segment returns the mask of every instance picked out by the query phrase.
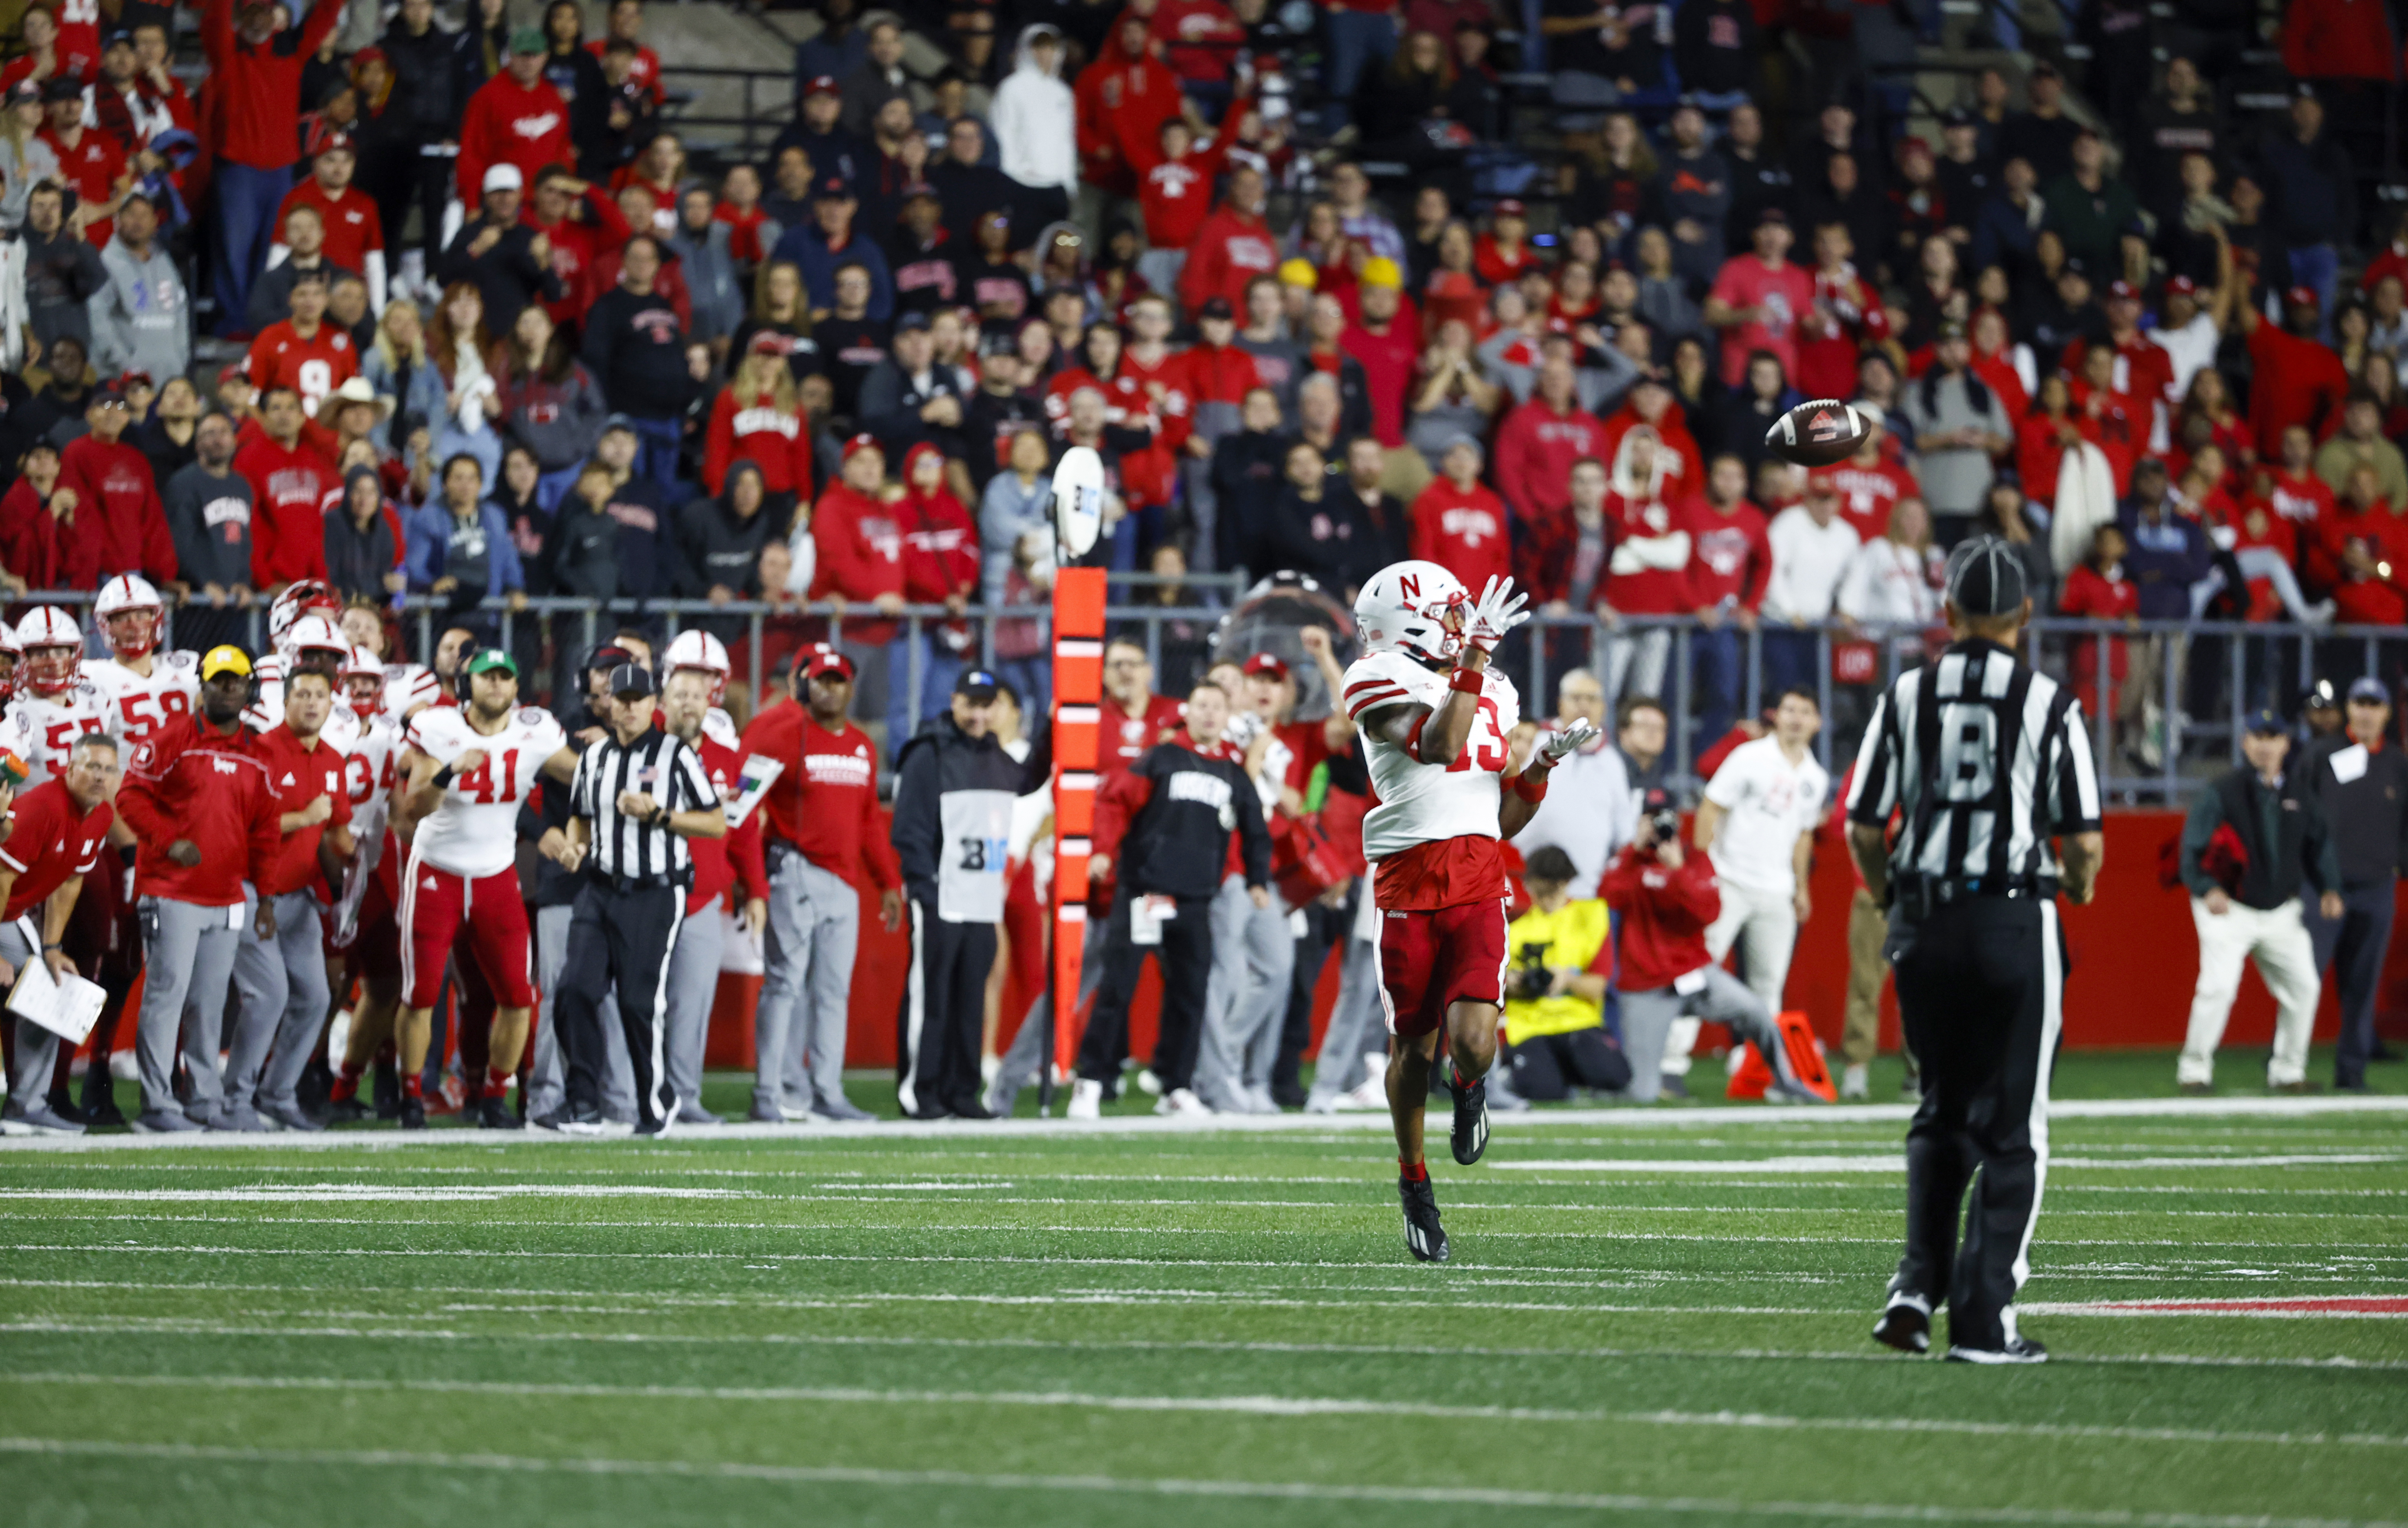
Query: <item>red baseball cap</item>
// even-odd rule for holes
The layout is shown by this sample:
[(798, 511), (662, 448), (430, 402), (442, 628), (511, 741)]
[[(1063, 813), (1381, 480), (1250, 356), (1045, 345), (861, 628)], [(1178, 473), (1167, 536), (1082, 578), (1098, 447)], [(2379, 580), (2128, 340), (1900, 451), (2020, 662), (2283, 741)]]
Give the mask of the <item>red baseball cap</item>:
[(790, 354), (793, 342), (789, 337), (776, 330), (764, 329), (753, 336), (746, 348), (749, 354), (784, 356)]
[(2285, 300), (2287, 305), (2310, 307), (2320, 307), (2319, 298), (2315, 289), (2304, 285), (2295, 285), (2286, 292)]
[(806, 83), (803, 94), (806, 98), (820, 94), (841, 95), (841, 88), (838, 80), (832, 76), (819, 76)]
[(798, 669), (806, 680), (833, 675), (850, 683), (855, 679), (855, 669), (852, 660), (839, 651), (822, 642), (798, 654)]
[(1521, 200), (1514, 198), (1503, 198), (1495, 203), (1492, 211), (1494, 216), (1526, 217), (1526, 208)]
[(2111, 300), (2139, 300), (2140, 294), (2128, 281), (2117, 280), (2109, 284), (2107, 295)]
[(1245, 660), (1241, 667), (1241, 672), (1248, 676), (1268, 676), (1276, 680), (1283, 680), (1289, 676), (1288, 665), (1268, 652), (1257, 652)]
[(864, 432), (850, 438), (843, 446), (840, 456), (840, 463), (847, 462), (858, 452), (867, 450), (883, 452), (881, 443), (873, 435)]
[(2196, 296), (2198, 289), (2196, 282), (2188, 276), (2177, 275), (2169, 279), (2165, 283), (2164, 289), (2167, 296)]

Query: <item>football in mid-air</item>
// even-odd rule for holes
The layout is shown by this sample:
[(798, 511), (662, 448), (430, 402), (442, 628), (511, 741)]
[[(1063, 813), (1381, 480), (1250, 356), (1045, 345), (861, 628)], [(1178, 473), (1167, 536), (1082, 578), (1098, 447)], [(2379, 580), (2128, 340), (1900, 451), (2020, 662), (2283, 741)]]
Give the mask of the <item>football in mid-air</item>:
[(1854, 407), (1838, 399), (1818, 399), (1802, 403), (1782, 414), (1769, 429), (1765, 444), (1775, 454), (1791, 463), (1810, 468), (1832, 465), (1853, 455), (1871, 429), (1864, 416)]

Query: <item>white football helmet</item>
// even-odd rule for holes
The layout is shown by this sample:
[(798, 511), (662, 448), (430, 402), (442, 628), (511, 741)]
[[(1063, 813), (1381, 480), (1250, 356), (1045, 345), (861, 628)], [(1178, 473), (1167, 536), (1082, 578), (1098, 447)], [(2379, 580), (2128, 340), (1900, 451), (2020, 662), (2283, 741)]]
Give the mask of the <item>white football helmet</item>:
[(732, 663), (724, 643), (706, 631), (691, 628), (681, 633), (668, 643), (663, 655), (663, 679), (681, 669), (699, 669), (715, 676), (710, 703), (715, 707), (722, 703), (727, 683), (732, 673)]
[(337, 670), (337, 681), (355, 714), (364, 722), (373, 720), (384, 708), (385, 666), (365, 647), (353, 644)]
[(23, 656), (23, 649), (13, 626), (0, 619), (0, 700), (14, 695), (17, 686), (18, 673)]
[(288, 674), (308, 670), (336, 676), (349, 660), (352, 646), (332, 620), (322, 614), (304, 614), (290, 625), (280, 645), (289, 658)]
[(18, 624), (15, 634), (23, 655), (19, 665), (22, 687), (42, 696), (57, 696), (72, 688), (79, 679), (83, 637), (77, 620), (65, 611), (54, 606), (41, 606), (31, 612)]
[[(272, 602), (268, 622), (268, 634), (271, 645), (280, 651), (292, 651), (287, 639), (290, 631), (302, 617), (312, 614), (323, 616), (330, 624), (338, 621), (342, 611), (342, 600), (326, 584), (316, 580), (299, 580), (290, 584)], [(337, 645), (349, 646), (338, 639)]]
[(1450, 609), (1470, 603), (1469, 592), (1457, 577), (1437, 563), (1409, 559), (1386, 567), (1364, 584), (1354, 606), (1360, 639), (1367, 653), (1397, 651), (1423, 663), (1446, 662), (1460, 649), (1461, 636), (1448, 630), (1444, 621)]
[(100, 590), (93, 608), (104, 640), (111, 653), (120, 657), (137, 658), (155, 649), (164, 617), (164, 604), (156, 588), (136, 574), (122, 574), (108, 580)]

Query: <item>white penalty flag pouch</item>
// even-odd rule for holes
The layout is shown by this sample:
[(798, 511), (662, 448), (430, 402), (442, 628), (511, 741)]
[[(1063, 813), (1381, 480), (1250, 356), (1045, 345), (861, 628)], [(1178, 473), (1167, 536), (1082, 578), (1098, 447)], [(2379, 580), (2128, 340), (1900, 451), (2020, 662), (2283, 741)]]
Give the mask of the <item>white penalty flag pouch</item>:
[(1101, 536), (1103, 524), (1103, 500), (1107, 486), (1104, 466), (1098, 454), (1091, 447), (1073, 446), (1065, 451), (1051, 474), (1054, 526), (1060, 559), (1067, 562), (1086, 555)]
[(741, 827), (783, 772), (784, 765), (781, 761), (765, 755), (753, 754), (746, 757), (739, 771), (735, 800), (724, 807), (730, 829)]
[(1130, 905), (1131, 944), (1140, 946), (1158, 946), (1162, 942), (1162, 924), (1177, 916), (1176, 900), (1167, 896), (1146, 895), (1135, 899)]
[(47, 963), (37, 951), (26, 963), (6, 1003), (8, 1010), (76, 1045), (80, 1045), (92, 1031), (107, 1000), (103, 987), (74, 973), (54, 981)]

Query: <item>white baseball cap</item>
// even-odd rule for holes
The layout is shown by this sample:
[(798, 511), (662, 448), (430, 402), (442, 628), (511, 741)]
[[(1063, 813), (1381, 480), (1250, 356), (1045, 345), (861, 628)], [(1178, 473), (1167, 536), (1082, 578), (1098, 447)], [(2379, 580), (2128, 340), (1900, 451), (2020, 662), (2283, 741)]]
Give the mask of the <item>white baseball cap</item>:
[(516, 166), (505, 163), (491, 166), (484, 172), (481, 182), (481, 192), (490, 193), (499, 190), (518, 191), (523, 189), (523, 176)]

